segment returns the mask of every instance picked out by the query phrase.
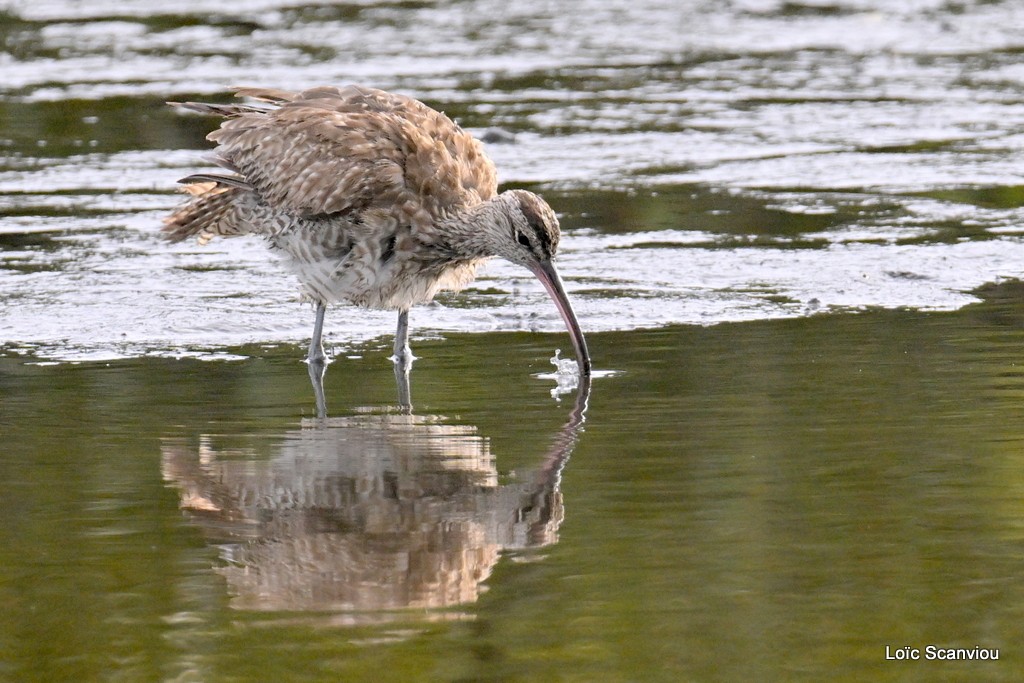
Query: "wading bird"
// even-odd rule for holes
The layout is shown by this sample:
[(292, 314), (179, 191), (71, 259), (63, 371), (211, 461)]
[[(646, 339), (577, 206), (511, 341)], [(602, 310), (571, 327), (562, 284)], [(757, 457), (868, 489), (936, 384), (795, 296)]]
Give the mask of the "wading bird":
[(561, 232), (554, 212), (540, 196), (520, 189), (497, 193), (496, 169), (479, 142), (445, 115), (409, 97), (357, 86), (319, 87), (300, 92), (247, 88), (236, 93), (256, 103), (225, 104), (169, 103), (179, 108), (226, 118), (207, 138), (217, 144), (211, 160), (222, 170), (191, 175), (181, 180), (191, 199), (165, 219), (164, 233), (173, 242), (196, 236), (202, 244), (217, 236), (260, 235), (297, 275), (305, 294), (317, 307), (308, 359), (311, 368), (327, 361), (321, 340), (326, 305), (344, 300), (367, 307), (399, 311), (394, 346), (395, 364), (407, 373), (412, 357), (408, 344), (408, 311), (414, 305), (429, 302), (439, 290), (457, 290), (472, 281), (479, 265), (495, 255), (527, 268), (543, 283), (569, 330), (581, 376), (589, 376), (591, 364), (584, 337), (553, 262)]

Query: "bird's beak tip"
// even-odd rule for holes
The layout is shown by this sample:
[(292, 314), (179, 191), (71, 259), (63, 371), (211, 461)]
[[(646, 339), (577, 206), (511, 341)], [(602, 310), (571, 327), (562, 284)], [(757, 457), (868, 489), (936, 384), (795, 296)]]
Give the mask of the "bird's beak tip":
[(551, 260), (547, 259), (542, 261), (538, 260), (535, 265), (530, 268), (544, 285), (559, 311), (571, 336), (581, 377), (590, 377), (592, 368), (591, 361), (583, 333), (566, 294), (560, 277)]

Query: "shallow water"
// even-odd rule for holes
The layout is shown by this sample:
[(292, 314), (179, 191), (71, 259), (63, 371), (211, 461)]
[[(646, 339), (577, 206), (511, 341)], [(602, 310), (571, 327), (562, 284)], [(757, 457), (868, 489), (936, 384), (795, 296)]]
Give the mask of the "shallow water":
[[(0, 529), (0, 679), (23, 680), (889, 680), (1019, 680), (1022, 675), (1020, 469), (1022, 190), (1024, 9), (1012, 2), (735, 0), (731, 2), (314, 2), (180, 3), (0, 1)], [(559, 213), (565, 235), (558, 261), (599, 369), (582, 428), (573, 395), (554, 380), (549, 357), (569, 340), (542, 288), (513, 266), (495, 261), (469, 290), (413, 311), (413, 414), (399, 411), (389, 361), (393, 315), (334, 306), (326, 322), (328, 419), (317, 421), (302, 352), (313, 314), (260, 243), (165, 244), (156, 233), (161, 216), (178, 203), (175, 180), (199, 168), (211, 120), (171, 112), (164, 100), (226, 99), (232, 85), (295, 87), (355, 81), (417, 95), (479, 134), (500, 127), (515, 140), (487, 145), (506, 184), (540, 191)], [(886, 662), (886, 646), (999, 647), (998, 663)]]
[[(153, 358), (38, 366), (9, 357), (0, 366), (4, 395), (3, 643), (10, 680), (737, 680), (849, 679), (1016, 680), (1021, 672), (1024, 529), (1021, 523), (1024, 372), (1018, 364), (1024, 309), (1014, 293), (957, 313), (884, 312), (594, 335), (593, 342), (619, 374), (596, 381), (582, 432), (572, 434), (572, 401), (550, 398), (551, 381), (530, 377), (550, 338), (518, 333), (451, 335), (421, 344), (414, 374), (415, 417), (395, 413), (385, 348), (372, 345), (330, 367), (326, 383), (332, 418), (318, 423), (297, 346), (237, 349), (249, 359), (233, 363)], [(999, 663), (896, 663), (884, 661), (885, 646), (932, 644), (1000, 648)]]

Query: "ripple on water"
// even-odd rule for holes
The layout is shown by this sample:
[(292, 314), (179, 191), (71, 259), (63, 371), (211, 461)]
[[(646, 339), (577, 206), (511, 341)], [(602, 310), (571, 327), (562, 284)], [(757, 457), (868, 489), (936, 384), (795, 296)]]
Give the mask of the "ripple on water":
[[(9, 152), (0, 163), (0, 286), (13, 305), (0, 310), (0, 337), (9, 348), (31, 348), (55, 358), (191, 352), (255, 342), (297, 342), (307, 337), (312, 313), (297, 301), (295, 285), (257, 242), (167, 245), (158, 238), (159, 219), (176, 203), (175, 180), (197, 168), (211, 121), (169, 113), (161, 102), (182, 95), (221, 95), (229, 85), (253, 83), (294, 87), (355, 80), (411, 92), (443, 108), (476, 132), (500, 125), (513, 141), (488, 145), (506, 183), (531, 186), (549, 196), (567, 228), (559, 266), (588, 331), (782, 317), (882, 306), (950, 310), (972, 302), (977, 286), (1018, 276), (1024, 181), (1016, 161), (1024, 147), (1018, 54), (1024, 33), (1024, 9), (1003, 2), (964, 5), (952, 21), (939, 0), (904, 3), (863, 0), (817, 5), (766, 0), (679, 3), (578, 0), (568, 13), (563, 6), (503, 5), (487, 0), (452, 5), (368, 3), (312, 7), (287, 1), (260, 0), (227, 17), (218, 2), (187, 0), (169, 11), (147, 2), (8, 2), (0, 1), (9, 46), (1, 85), (13, 121), (0, 140)], [(462, 298), (447, 296), (412, 313), (417, 333), (501, 330), (562, 331), (562, 324), (540, 286), (509, 264), (494, 262)], [(391, 313), (338, 310), (328, 317), (328, 340), (342, 345), (392, 333)]]

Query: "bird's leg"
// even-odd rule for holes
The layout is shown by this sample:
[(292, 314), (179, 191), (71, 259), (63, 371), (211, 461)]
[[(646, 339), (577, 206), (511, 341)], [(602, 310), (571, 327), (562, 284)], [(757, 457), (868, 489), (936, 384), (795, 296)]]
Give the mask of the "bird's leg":
[(411, 393), (409, 371), (411, 364), (403, 364), (396, 362), (394, 368), (396, 383), (398, 394), (398, 401), (399, 407), (403, 413), (409, 414), (412, 412)]
[(414, 358), (408, 343), (408, 310), (400, 310), (398, 320), (394, 343), (392, 360), (393, 360), (400, 407), (407, 412), (411, 412), (411, 393), (409, 375)]
[(308, 365), (308, 371), (313, 388), (316, 406), (317, 418), (322, 419), (326, 418), (326, 404), (323, 381), (326, 370), (326, 364), (323, 362), (310, 362)]
[(412, 360), (414, 360), (408, 341), (408, 310), (401, 310), (398, 315), (398, 319), (394, 342), (392, 359), (396, 364), (403, 365), (411, 365)]
[(318, 418), (323, 419), (326, 415), (326, 403), (323, 385), (323, 381), (326, 370), (326, 363), (327, 357), (322, 344), (322, 333), (326, 309), (326, 304), (320, 301), (317, 305), (313, 334), (310, 344), (307, 357), (308, 370), (313, 388)]
[(317, 303), (315, 322), (313, 333), (308, 352), (307, 360), (311, 365), (316, 364), (324, 365), (327, 359), (322, 340), (322, 334), (326, 308), (326, 304), (322, 302)]

